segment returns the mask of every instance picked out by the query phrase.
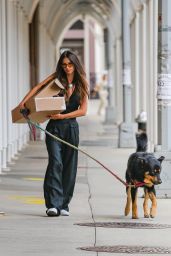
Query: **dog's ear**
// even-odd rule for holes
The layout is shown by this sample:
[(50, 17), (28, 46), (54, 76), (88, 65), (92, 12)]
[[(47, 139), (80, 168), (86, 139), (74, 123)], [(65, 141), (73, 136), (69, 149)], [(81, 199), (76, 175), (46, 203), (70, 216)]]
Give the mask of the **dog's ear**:
[(159, 160), (161, 164), (162, 162), (165, 158), (164, 156), (160, 156), (160, 158), (158, 158), (158, 162)]

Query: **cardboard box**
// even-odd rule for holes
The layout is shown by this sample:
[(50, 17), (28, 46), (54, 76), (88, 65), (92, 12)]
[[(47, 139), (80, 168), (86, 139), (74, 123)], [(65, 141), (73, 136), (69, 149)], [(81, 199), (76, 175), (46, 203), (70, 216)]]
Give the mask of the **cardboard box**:
[[(29, 109), (30, 113), (28, 117), (33, 121), (40, 123), (42, 123), (48, 120), (48, 115), (55, 114), (59, 113), (66, 109), (65, 101), (64, 97), (58, 96), (59, 92), (64, 88), (57, 78), (56, 80), (51, 81), (48, 85), (44, 86), (39, 92), (27, 101), (25, 105)], [(27, 121), (26, 120), (20, 112), (20, 108), (16, 106), (16, 108), (12, 110), (12, 122), (15, 123), (24, 123)]]

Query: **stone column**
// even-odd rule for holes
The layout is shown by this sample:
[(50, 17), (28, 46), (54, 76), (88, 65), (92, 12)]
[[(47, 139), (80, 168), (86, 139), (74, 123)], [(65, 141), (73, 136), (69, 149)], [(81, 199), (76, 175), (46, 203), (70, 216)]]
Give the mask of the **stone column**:
[(120, 127), (120, 147), (126, 147), (130, 148), (132, 147), (136, 147), (136, 144), (135, 133), (137, 129), (137, 124), (132, 122), (132, 98), (131, 77), (131, 56), (130, 39), (130, 35), (129, 14), (128, 16), (129, 8), (129, 1), (127, 0), (122, 0), (122, 36), (123, 61), (123, 101), (124, 107), (123, 105), (124, 118), (123, 122)]
[(14, 106), (14, 99), (15, 101), (17, 91), (15, 81), (15, 76), (17, 64), (17, 58), (15, 58), (15, 54), (17, 50), (15, 46), (16, 40), (16, 34), (15, 36), (16, 31), (14, 11), (14, 2), (10, 1), (7, 1), (7, 39), (8, 37), (7, 44), (7, 67), (8, 73), (7, 90), (7, 94), (8, 98), (7, 103), (7, 115), (8, 125), (7, 129), (8, 133), (8, 144), (7, 157), (7, 161), (10, 162), (12, 157), (14, 157), (14, 151), (15, 131), (14, 133), (15, 126), (12, 122), (11, 117), (11, 110), (17, 105), (15, 104)]
[(6, 17), (6, 2), (7, 1), (3, 0), (1, 2), (2, 7), (1, 18), (2, 23), (1, 32), (1, 54), (2, 68), (1, 79), (2, 93), (2, 117), (1, 121), (2, 133), (2, 167), (4, 170), (7, 166), (6, 164), (7, 162), (7, 135), (8, 137), (7, 130), (7, 86), (7, 47), (6, 49), (7, 42), (7, 38), (6, 34), (7, 30)]
[(90, 67), (89, 69), (90, 64), (89, 51), (90, 53), (89, 47), (90, 49), (89, 40), (89, 21), (87, 17), (85, 19), (84, 26), (85, 24), (85, 29), (84, 44), (84, 56), (85, 68), (87, 80), (90, 85)]
[[(2, 44), (1, 40), (2, 38), (2, 20), (0, 19), (0, 84), (2, 84), (2, 61), (1, 63), (2, 59), (2, 52), (1, 54)], [(0, 172), (1, 174), (2, 160), (2, 138), (3, 134), (2, 123), (0, 125)], [(3, 115), (2, 106), (2, 86), (0, 86), (0, 120), (2, 120), (2, 113)], [(2, 13), (3, 9), (2, 11), (2, 3), (0, 0), (0, 16), (1, 18)]]
[(162, 150), (171, 151), (171, 135), (170, 131), (171, 127), (171, 17), (169, 13), (171, 6), (171, 2), (167, 0), (163, 1), (159, 0), (159, 14), (158, 39), (159, 37), (158, 46), (158, 94), (157, 92), (159, 110), (158, 115), (159, 113), (159, 144), (161, 144)]
[(141, 110), (142, 108), (145, 112), (146, 111), (147, 101), (147, 96), (146, 98), (147, 92), (147, 86), (148, 82), (147, 77), (147, 41), (148, 43), (147, 34), (147, 6), (145, 2), (143, 6), (142, 17), (142, 78), (142, 95)]
[(158, 89), (157, 93), (158, 103), (158, 140), (160, 152), (157, 154), (164, 155), (166, 158), (163, 163), (162, 176), (162, 184), (159, 188), (161, 189), (162, 196), (166, 197), (171, 196), (171, 171), (170, 173), (171, 165), (171, 106), (171, 17), (170, 13), (171, 7), (171, 0), (164, 0), (166, 1), (159, 0), (158, 4), (158, 10), (159, 14), (158, 19)]
[(157, 102), (157, 76), (158, 70), (157, 72), (158, 65), (157, 61), (158, 49), (158, 1), (149, 1), (147, 6), (149, 15), (149, 19), (146, 21), (148, 22), (147, 27), (148, 31), (147, 32), (147, 37), (148, 43), (147, 52), (148, 60), (146, 68), (147, 68), (147, 95), (147, 119), (148, 119), (147, 123), (148, 145), (148, 150), (150, 151), (154, 151), (154, 149), (158, 142), (158, 131), (157, 122), (158, 118), (157, 107), (158, 109)]
[(116, 122), (116, 110), (114, 106), (116, 104), (115, 99), (116, 84), (114, 84), (115, 79), (114, 78), (115, 74), (114, 51), (114, 40), (111, 33), (113, 32), (109, 29), (108, 30), (107, 43), (108, 49), (107, 53), (108, 77), (108, 94), (109, 92), (108, 101), (108, 106), (106, 107), (105, 124), (115, 124)]
[[(19, 50), (18, 43), (18, 7), (17, 3), (13, 1), (11, 4), (14, 6), (12, 6), (14, 18), (13, 23), (13, 37), (14, 35), (13, 42), (13, 48), (17, 50), (13, 51), (13, 57), (15, 61), (15, 66), (11, 60), (11, 64), (13, 65), (13, 77), (12, 77), (15, 89), (15, 94), (13, 94), (13, 107), (15, 107), (20, 101), (21, 100), (19, 96), (19, 61), (18, 54)], [(19, 146), (18, 148), (19, 143), (20, 125), (15, 124), (15, 125), (13, 124), (14, 133), (13, 138), (14, 152), (17, 153), (19, 148)]]
[[(17, 11), (18, 17), (18, 89), (20, 101), (23, 97), (24, 94), (25, 96), (24, 75), (23, 58), (24, 50), (23, 52), (24, 43), (23, 26), (23, 21), (24, 23), (23, 16), (23, 11), (19, 5), (18, 8), (18, 13)], [(18, 145), (18, 149), (21, 150), (23, 145), (23, 125), (19, 125), (19, 134)]]

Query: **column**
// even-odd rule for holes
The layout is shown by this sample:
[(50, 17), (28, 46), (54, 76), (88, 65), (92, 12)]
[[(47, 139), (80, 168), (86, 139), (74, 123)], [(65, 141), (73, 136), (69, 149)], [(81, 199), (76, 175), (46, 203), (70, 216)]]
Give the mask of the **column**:
[(96, 83), (98, 83), (102, 75), (102, 72), (107, 68), (105, 64), (105, 59), (106, 57), (105, 52), (106, 44), (105, 40), (106, 36), (105, 37), (106, 33), (103, 30), (101, 26), (100, 28), (100, 25), (95, 23), (94, 26), (94, 30), (95, 48), (95, 69), (96, 79)]
[(166, 157), (163, 163), (162, 176), (162, 186), (158, 187), (161, 189), (160, 193), (165, 197), (171, 196), (171, 171), (170, 173), (171, 165), (171, 106), (171, 17), (170, 13), (171, 7), (171, 0), (164, 0), (166, 1), (159, 0), (158, 4), (159, 9), (158, 10), (159, 14), (158, 19), (158, 89), (157, 93), (158, 103), (158, 142), (161, 146), (161, 152), (157, 153)]
[[(18, 10), (17, 14), (18, 18), (18, 92), (19, 102), (23, 98), (26, 93), (30, 90), (30, 82), (28, 74), (26, 76), (26, 70), (29, 70), (29, 66), (30, 65), (26, 64), (26, 59), (28, 59), (28, 53), (27, 53), (29, 45), (28, 44), (28, 36), (26, 36), (26, 31), (28, 34), (28, 26), (29, 25), (25, 26), (26, 20), (24, 14), (24, 12), (21, 6), (18, 6)], [(26, 139), (25, 140), (25, 136), (28, 132), (28, 128), (27, 124), (22, 125), (22, 124), (19, 125), (18, 151), (19, 149), (20, 151), (23, 147)]]
[(147, 88), (147, 7), (146, 3), (143, 4), (142, 19), (142, 78), (142, 95), (141, 110), (142, 108), (145, 112), (146, 111), (147, 99), (146, 95), (147, 91), (146, 92)]
[(169, 13), (171, 6), (171, 2), (167, 0), (163, 1), (159, 0), (159, 13), (158, 36), (158, 73), (158, 94), (157, 92), (159, 111), (158, 110), (159, 118), (159, 136), (158, 138), (161, 145), (162, 150), (171, 151), (171, 132), (170, 134), (171, 126), (171, 30), (170, 32), (171, 24), (171, 17)]
[(107, 60), (108, 66), (108, 105), (106, 108), (105, 123), (106, 124), (115, 124), (117, 120), (116, 119), (116, 109), (115, 107), (116, 103), (115, 96), (116, 90), (115, 77), (115, 72), (114, 47), (114, 38), (112, 35), (112, 28), (109, 28), (108, 31), (107, 44), (108, 48), (107, 55), (108, 62)]
[(90, 47), (89, 42), (89, 21), (87, 17), (86, 16), (84, 24), (85, 28), (84, 31), (85, 29), (84, 44), (84, 56), (85, 68), (87, 80), (90, 85), (90, 71), (89, 67), (90, 63), (89, 54), (90, 51), (89, 50)]
[(157, 100), (156, 94), (157, 96), (157, 76), (158, 70), (157, 72), (158, 65), (157, 61), (158, 51), (158, 2), (156, 1), (149, 1), (147, 6), (148, 14), (148, 21), (147, 19), (148, 24), (147, 28), (148, 28), (147, 34), (148, 42), (147, 54), (148, 58), (147, 69), (148, 73), (148, 77), (147, 104), (147, 117), (148, 119), (147, 132), (149, 140), (148, 141), (148, 145), (149, 151), (154, 151), (156, 146), (158, 142), (158, 129), (157, 125), (158, 121)]
[(137, 116), (140, 112), (141, 108), (140, 110), (140, 12), (138, 11), (136, 12), (135, 23), (135, 115)]
[(41, 81), (45, 78), (46, 74), (46, 62), (45, 58), (46, 48), (46, 37), (45, 35), (46, 33), (44, 25), (45, 24), (39, 23), (39, 43), (40, 41), (39, 48), (39, 81)]
[[(11, 60), (13, 67), (13, 85), (15, 88), (15, 92), (13, 95), (13, 107), (17, 107), (15, 106), (20, 102), (19, 93), (19, 70), (18, 72), (19, 66), (19, 62), (18, 53), (19, 49), (18, 44), (18, 10), (17, 3), (15, 2), (13, 2), (13, 6), (12, 6), (14, 18), (13, 23), (13, 37), (14, 35), (13, 42), (13, 47), (15, 50), (14, 52), (13, 50), (13, 55), (15, 62), (15, 66), (12, 61), (13, 60)], [(13, 143), (12, 143), (15, 154), (16, 153), (18, 152), (18, 144), (20, 128), (19, 125), (15, 124), (13, 124)]]
[(123, 41), (122, 39), (123, 47), (123, 99), (123, 110), (124, 122), (121, 124), (120, 129), (120, 147), (136, 147), (136, 144), (135, 133), (137, 129), (137, 125), (136, 124), (132, 122), (132, 98), (131, 77), (131, 56), (130, 39), (130, 35), (129, 14), (128, 16), (129, 8), (129, 1), (127, 0), (123, 0), (122, 3), (122, 17), (123, 21), (122, 26), (122, 31)]
[(114, 58), (116, 59), (115, 70), (115, 82), (116, 86), (115, 100), (116, 103), (115, 104), (117, 107), (117, 124), (120, 124), (123, 120), (123, 97), (122, 76), (122, 40), (119, 36), (119, 38), (116, 38), (115, 42), (114, 53)]
[(2, 14), (1, 12), (2, 25), (1, 30), (2, 28), (1, 38), (2, 50), (1, 54), (2, 62), (2, 77), (1, 81), (2, 91), (2, 121), (1, 119), (2, 127), (2, 168), (5, 169), (7, 168), (7, 135), (8, 137), (7, 130), (7, 87), (7, 46), (6, 48), (7, 42), (7, 38), (6, 31), (7, 33), (6, 18), (6, 1), (4, 0), (1, 1), (2, 7)]
[[(2, 106), (2, 79), (2, 53), (1, 54), (2, 46), (2, 41), (1, 43), (2, 37), (2, 11), (3, 11), (2, 8), (2, 3), (0, 0), (0, 120), (2, 120), (2, 113), (3, 115)], [(2, 160), (2, 137), (3, 135), (2, 122), (0, 124), (0, 172), (1, 174)]]
[(12, 144), (15, 137), (13, 126), (11, 119), (11, 109), (16, 106), (13, 105), (13, 101), (15, 98), (16, 91), (17, 91), (15, 87), (15, 80), (14, 76), (16, 64), (16, 60), (15, 55), (16, 48), (14, 47), (16, 38), (15, 35), (16, 29), (14, 25), (15, 25), (14, 14), (14, 2), (8, 0), (7, 5), (7, 65), (8, 74), (7, 93), (8, 98), (7, 101), (7, 113), (8, 128), (7, 126), (8, 134), (8, 138), (7, 161), (10, 162), (12, 157), (14, 156), (13, 151), (13, 144)]

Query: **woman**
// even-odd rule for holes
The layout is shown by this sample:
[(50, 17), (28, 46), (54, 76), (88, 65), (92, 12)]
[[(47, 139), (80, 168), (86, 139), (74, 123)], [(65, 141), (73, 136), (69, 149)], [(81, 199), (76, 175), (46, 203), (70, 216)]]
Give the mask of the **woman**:
[(98, 92), (99, 94), (99, 98), (100, 100), (98, 109), (97, 114), (100, 115), (101, 115), (103, 110), (105, 110), (105, 109), (107, 105), (107, 99), (108, 95), (107, 86), (107, 75), (105, 71), (102, 76), (101, 81), (95, 86), (94, 91), (94, 92)]
[[(73, 52), (66, 50), (68, 51), (63, 52), (57, 64), (56, 72), (56, 76), (61, 82), (65, 88), (66, 110), (59, 114), (52, 115), (48, 116), (50, 120), (47, 125), (46, 130), (66, 141), (76, 146), (79, 144), (79, 129), (76, 117), (84, 116), (87, 112), (88, 90), (88, 85), (85, 77), (85, 73), (77, 56)], [(47, 208), (46, 212), (48, 216), (57, 216), (61, 215), (65, 216), (69, 216), (69, 204), (72, 198), (74, 189), (77, 170), (78, 151), (64, 144), (55, 140), (47, 135), (46, 138), (46, 143), (49, 159), (44, 181), (44, 193), (45, 203)], [(24, 103), (33, 95), (33, 90), (36, 91), (41, 88), (40, 84), (29, 92), (20, 104), (20, 108), (24, 108)]]

